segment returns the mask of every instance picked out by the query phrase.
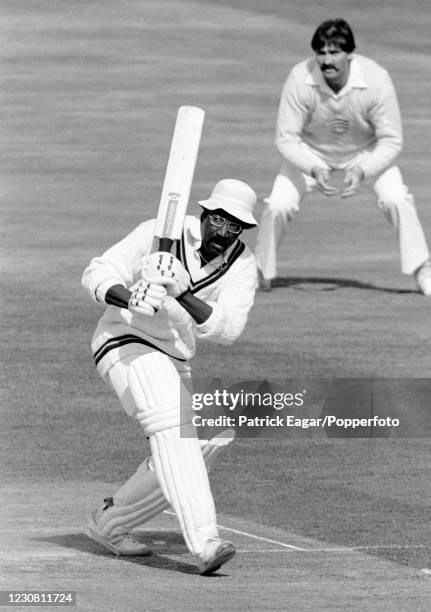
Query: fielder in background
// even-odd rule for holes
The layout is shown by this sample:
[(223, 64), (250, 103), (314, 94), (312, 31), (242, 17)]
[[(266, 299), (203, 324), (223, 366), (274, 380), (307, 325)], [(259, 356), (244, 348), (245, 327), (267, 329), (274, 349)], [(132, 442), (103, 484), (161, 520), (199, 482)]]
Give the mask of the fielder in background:
[(402, 273), (414, 275), (419, 289), (424, 295), (431, 295), (431, 265), (429, 261), (429, 252), (412, 196), (404, 182), (398, 167), (392, 164), (402, 148), (402, 126), (396, 94), (388, 72), (374, 61), (356, 53), (353, 33), (348, 23), (340, 18), (323, 22), (316, 30), (310, 43), (315, 56), (294, 66), (285, 82), (280, 101), (276, 133), (276, 145), (284, 160), (280, 171), (275, 180), (261, 219), (256, 248), (261, 290), (271, 290), (271, 281), (276, 275), (276, 257), (277, 249), (287, 229), (287, 224), (299, 210), (299, 205), (305, 195), (317, 187), (325, 196), (333, 196), (340, 192), (331, 182), (331, 172), (340, 171), (344, 174), (344, 187), (341, 191), (341, 198), (351, 197), (362, 184), (373, 189), (380, 208), (397, 233), (399, 244)]
[(186, 216), (182, 237), (176, 246), (176, 254), (153, 252), (155, 220), (146, 221), (99, 257), (93, 258), (83, 274), (82, 283), (93, 299), (107, 306), (92, 338), (92, 349), (97, 369), (104, 380), (116, 393), (126, 413), (139, 422), (149, 440), (151, 454), (113, 497), (104, 500), (104, 505), (92, 513), (88, 527), (88, 535), (117, 555), (146, 555), (152, 552), (134, 536), (132, 531), (171, 505), (176, 512), (188, 549), (199, 558), (199, 570), (202, 575), (213, 573), (236, 553), (233, 544), (220, 538), (217, 529), (216, 514), (207, 471), (215, 457), (232, 439), (227, 433), (207, 441), (199, 441), (191, 421), (192, 416), (189, 359), (195, 354), (195, 339), (229, 345), (242, 333), (252, 306), (257, 282), (257, 270), (254, 256), (239, 238), (243, 230), (258, 225), (252, 214), (257, 194), (245, 183), (231, 178), (218, 182), (208, 199), (198, 203), (204, 208), (200, 216)]

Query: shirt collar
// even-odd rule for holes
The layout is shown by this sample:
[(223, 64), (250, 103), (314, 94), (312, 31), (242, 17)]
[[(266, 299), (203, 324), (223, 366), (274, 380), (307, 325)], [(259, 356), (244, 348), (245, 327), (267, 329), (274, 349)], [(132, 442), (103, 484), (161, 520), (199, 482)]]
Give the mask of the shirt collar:
[(362, 89), (367, 88), (367, 84), (360, 66), (358, 59), (353, 55), (350, 65), (349, 77), (345, 86), (337, 94), (327, 85), (317, 62), (314, 58), (312, 58), (306, 78), (304, 82), (308, 85), (314, 86), (334, 97), (336, 97), (346, 94), (350, 89), (357, 88)]

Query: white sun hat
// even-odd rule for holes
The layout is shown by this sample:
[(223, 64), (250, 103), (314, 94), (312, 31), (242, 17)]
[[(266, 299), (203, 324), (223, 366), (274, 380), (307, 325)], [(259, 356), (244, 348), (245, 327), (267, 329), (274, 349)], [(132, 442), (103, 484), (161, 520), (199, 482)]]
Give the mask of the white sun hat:
[(258, 225), (252, 213), (257, 200), (257, 196), (253, 189), (246, 183), (242, 181), (234, 179), (223, 179), (216, 184), (209, 198), (198, 202), (203, 208), (210, 210), (215, 210), (220, 209), (246, 224), (254, 226)]

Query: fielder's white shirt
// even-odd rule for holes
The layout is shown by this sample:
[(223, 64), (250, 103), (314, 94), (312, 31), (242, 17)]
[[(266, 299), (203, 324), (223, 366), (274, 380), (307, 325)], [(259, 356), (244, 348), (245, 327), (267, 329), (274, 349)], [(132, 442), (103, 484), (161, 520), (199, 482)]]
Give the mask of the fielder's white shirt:
[[(284, 85), (280, 102), (276, 133), (276, 144), (283, 158), (308, 175), (314, 165), (319, 165), (323, 168), (344, 169), (359, 153), (372, 152), (360, 164), (367, 178), (377, 175), (388, 168), (402, 149), (402, 130), (400, 113), (395, 90), (388, 72), (376, 62), (355, 53), (350, 64), (350, 70), (347, 83), (337, 94), (329, 88), (314, 57), (303, 61), (293, 67)], [(316, 155), (320, 163), (316, 164)]]
[[(190, 274), (192, 293), (212, 306), (213, 310), (209, 318), (202, 324), (197, 324), (183, 307), (173, 298), (168, 296), (160, 310), (152, 317), (132, 313), (128, 309), (108, 305), (98, 324), (92, 339), (91, 346), (98, 370), (104, 376), (113, 364), (123, 357), (134, 354), (139, 344), (154, 347), (180, 361), (186, 361), (194, 355), (196, 338), (231, 345), (243, 331), (250, 310), (254, 302), (254, 296), (257, 284), (257, 271), (254, 255), (238, 238), (223, 256), (219, 256), (210, 263), (201, 268), (198, 250), (201, 245), (200, 217), (186, 216), (183, 235), (177, 246), (177, 256)], [(142, 259), (152, 251), (155, 223), (154, 219), (141, 224), (122, 240), (107, 250), (102, 256), (93, 258), (83, 273), (82, 284), (94, 300), (105, 303), (105, 294), (112, 285), (120, 284), (132, 290), (141, 278)]]

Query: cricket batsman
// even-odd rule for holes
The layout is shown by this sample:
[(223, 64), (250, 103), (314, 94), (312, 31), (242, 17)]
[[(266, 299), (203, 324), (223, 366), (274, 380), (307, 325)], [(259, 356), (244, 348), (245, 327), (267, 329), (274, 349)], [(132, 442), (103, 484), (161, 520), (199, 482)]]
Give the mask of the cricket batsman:
[[(354, 195), (362, 185), (373, 190), (378, 206), (395, 230), (398, 240), (402, 273), (413, 275), (421, 293), (431, 297), (431, 267), (428, 248), (412, 195), (403, 180), (400, 170), (394, 163), (402, 148), (402, 130), (400, 113), (395, 90), (388, 72), (373, 60), (355, 53), (355, 40), (349, 24), (342, 19), (332, 19), (322, 23), (312, 36), (311, 45), (314, 55), (293, 67), (284, 85), (280, 102), (276, 133), (276, 144), (284, 163), (275, 179), (261, 219), (256, 248), (261, 290), (271, 290), (271, 279), (276, 276), (277, 250), (287, 229), (287, 224), (299, 211), (300, 204), (306, 195), (316, 188), (326, 196), (333, 196), (339, 193), (343, 199)], [(331, 183), (335, 173), (342, 173), (345, 185), (340, 191)]]
[(216, 522), (216, 513), (207, 471), (216, 456), (233, 438), (219, 436), (205, 442), (198, 440), (192, 421), (189, 360), (194, 356), (196, 339), (230, 345), (241, 335), (253, 304), (257, 280), (255, 257), (240, 239), (242, 231), (257, 225), (253, 212), (257, 196), (248, 184), (234, 179), (224, 179), (217, 183), (208, 199), (199, 202), (203, 212), (198, 216), (186, 216), (182, 235), (173, 254), (154, 250), (155, 219), (144, 222), (102, 255), (91, 260), (82, 277), (82, 284), (92, 298), (106, 307), (93, 336), (91, 346), (96, 367), (101, 376), (117, 395), (126, 413), (138, 421), (149, 440), (151, 454), (124, 485), (97, 510), (92, 512), (88, 528), (89, 536), (117, 555), (148, 555), (152, 552), (133, 536), (132, 530), (140, 526), (170, 505), (176, 512), (187, 547), (199, 559), (199, 572), (203, 575), (211, 574), (236, 554), (233, 544), (220, 538)]

